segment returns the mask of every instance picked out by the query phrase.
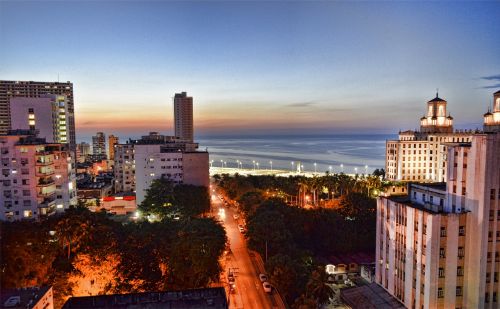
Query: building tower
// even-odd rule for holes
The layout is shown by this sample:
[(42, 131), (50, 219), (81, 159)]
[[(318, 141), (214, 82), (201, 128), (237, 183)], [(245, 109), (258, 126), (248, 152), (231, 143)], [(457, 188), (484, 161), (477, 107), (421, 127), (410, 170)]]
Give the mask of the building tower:
[(67, 133), (69, 146), (72, 151), (76, 151), (76, 140), (75, 131), (74, 108), (73, 85), (71, 82), (48, 82), (26, 81), (12, 81), (0, 80), (0, 134), (6, 134), (11, 129), (17, 129), (12, 127), (11, 126), (11, 122), (10, 99), (14, 97), (23, 97), (38, 98), (47, 94), (62, 95), (66, 97), (66, 101), (68, 114), (67, 123)]
[(93, 136), (92, 139), (93, 155), (106, 155), (106, 145), (105, 134), (102, 132), (97, 132), (96, 136)]
[(427, 114), (421, 118), (421, 132), (428, 133), (453, 133), (453, 119), (450, 115), (446, 116), (446, 112), (447, 102), (444, 100), (438, 97), (438, 93), (436, 93), (436, 97), (433, 99), (427, 102)]
[(118, 137), (111, 134), (111, 135), (108, 136), (108, 159), (110, 160), (114, 160), (115, 155), (115, 151), (114, 146), (119, 143), (119, 139)]
[(174, 111), (175, 133), (175, 137), (178, 139), (189, 142), (193, 142), (193, 97), (188, 97), (186, 92), (181, 93), (176, 93), (174, 99)]
[(38, 137), (46, 139), (47, 142), (56, 143), (68, 144), (68, 129), (69, 115), (66, 96), (58, 95), (44, 95), (36, 98), (30, 97), (14, 97), (10, 99), (10, 118), (11, 127), (17, 130), (36, 130)]
[(494, 96), (494, 101), (493, 111), (489, 111), (485, 114), (484, 115), (484, 123), (483, 130), (486, 132), (500, 132), (500, 90), (496, 92), (495, 92), (493, 96)]

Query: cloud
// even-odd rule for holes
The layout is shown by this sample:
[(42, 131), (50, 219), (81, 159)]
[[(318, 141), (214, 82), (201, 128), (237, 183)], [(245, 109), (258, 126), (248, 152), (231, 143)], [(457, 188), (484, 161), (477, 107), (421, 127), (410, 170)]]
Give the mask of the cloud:
[(496, 75), (488, 76), (481, 77), (481, 79), (491, 81), (500, 81), (500, 74)]
[(490, 89), (495, 88), (493, 89), (500, 88), (500, 83), (497, 84), (488, 86), (484, 86), (480, 88), (485, 89)]
[(285, 105), (286, 107), (299, 108), (309, 107), (318, 103), (319, 102), (311, 101), (305, 101), (303, 102), (299, 102), (287, 104)]

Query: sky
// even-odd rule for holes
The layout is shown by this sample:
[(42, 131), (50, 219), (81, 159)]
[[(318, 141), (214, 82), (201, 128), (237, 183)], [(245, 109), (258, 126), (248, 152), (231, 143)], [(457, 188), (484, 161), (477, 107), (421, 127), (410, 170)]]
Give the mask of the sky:
[(500, 89), (500, 2), (362, 2), (322, 1), (99, 1), (0, 1), (0, 79), (13, 80), (71, 81), (74, 85), (77, 136), (88, 136), (97, 131), (134, 136), (153, 131), (171, 134), (173, 130), (173, 94), (186, 90), (194, 99), (195, 135), (200, 136), (215, 134), (304, 134), (395, 133), (401, 129), (417, 129), (427, 101), (433, 98), (438, 87), (440, 97), (446, 99), (457, 128), (474, 128), (482, 126), (482, 117), (491, 103), (493, 92)]

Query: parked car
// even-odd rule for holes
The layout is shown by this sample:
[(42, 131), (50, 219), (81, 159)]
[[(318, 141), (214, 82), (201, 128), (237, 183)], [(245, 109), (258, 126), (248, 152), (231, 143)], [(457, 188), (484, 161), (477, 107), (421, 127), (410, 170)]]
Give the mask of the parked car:
[(233, 217), (236, 221), (239, 217), (239, 215), (238, 214), (234, 214)]
[(243, 226), (240, 224), (239, 226), (238, 224), (238, 228), (241, 233), (245, 233), (243, 232), (245, 231)]
[(259, 278), (261, 282), (265, 282), (269, 280), (268, 279), (266, 275), (264, 274), (259, 274)]
[(263, 288), (266, 293), (272, 293), (272, 287), (270, 283), (266, 282), (263, 283)]

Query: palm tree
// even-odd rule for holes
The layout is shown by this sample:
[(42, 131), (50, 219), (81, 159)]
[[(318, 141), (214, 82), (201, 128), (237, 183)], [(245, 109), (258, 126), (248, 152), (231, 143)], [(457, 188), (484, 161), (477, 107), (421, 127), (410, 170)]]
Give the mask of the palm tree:
[(331, 287), (326, 284), (327, 278), (326, 272), (323, 267), (319, 267), (313, 271), (309, 280), (306, 287), (307, 293), (306, 291), (307, 296), (315, 300), (318, 308), (328, 303), (332, 297), (333, 297), (334, 293)]

